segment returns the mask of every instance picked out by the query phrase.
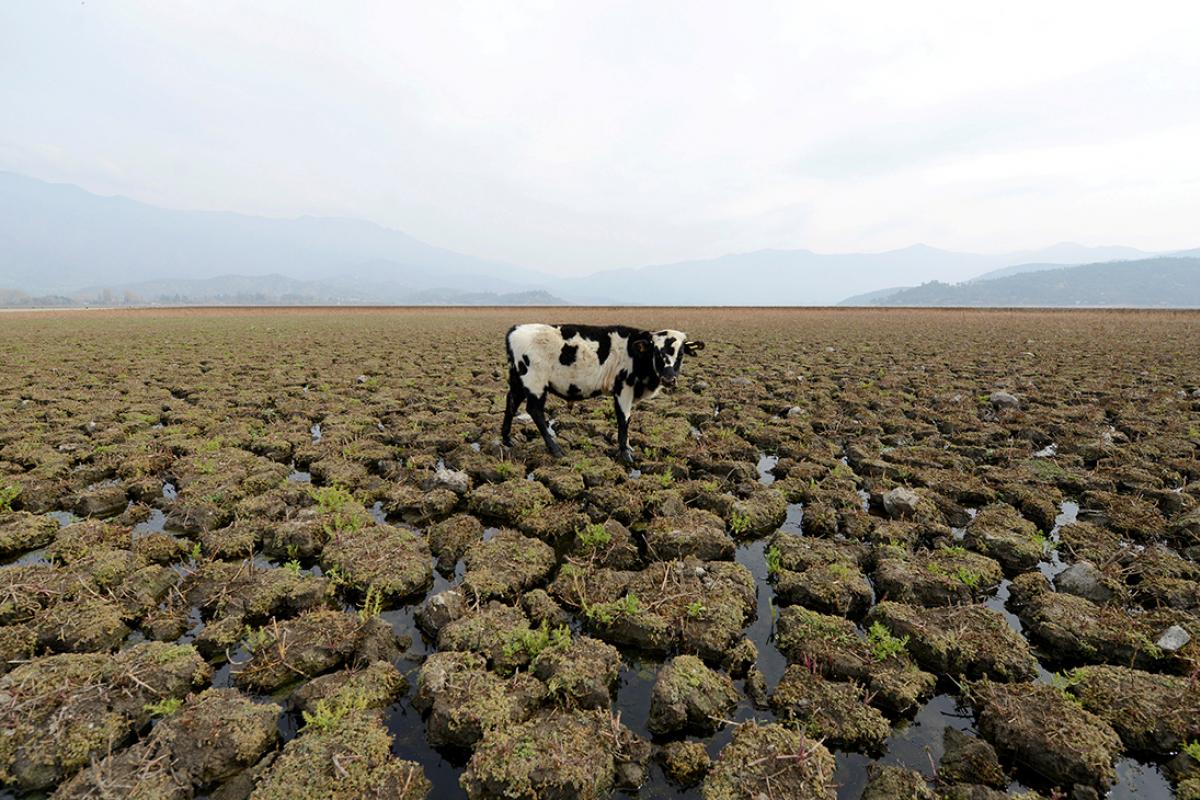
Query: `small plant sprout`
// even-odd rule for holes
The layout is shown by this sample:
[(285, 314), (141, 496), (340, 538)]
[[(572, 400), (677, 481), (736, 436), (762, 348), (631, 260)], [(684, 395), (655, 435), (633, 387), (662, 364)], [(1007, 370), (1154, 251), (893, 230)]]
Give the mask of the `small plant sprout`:
[(686, 610), (689, 617), (697, 619), (703, 618), (703, 616), (707, 613), (707, 609), (698, 599), (688, 604)]
[(22, 492), (20, 485), (5, 485), (0, 490), (0, 511), (12, 511), (12, 501)]
[(612, 536), (602, 523), (594, 523), (586, 526), (577, 532), (578, 539), (585, 550), (594, 550), (611, 543)]
[(372, 584), (368, 588), (364, 597), (363, 603), (358, 612), (360, 621), (364, 623), (380, 615), (383, 605), (383, 593), (376, 585)]
[(730, 525), (731, 530), (736, 534), (740, 535), (750, 529), (751, 521), (750, 516), (746, 513), (735, 510), (731, 516)]
[(768, 574), (773, 575), (778, 574), (782, 569), (782, 555), (780, 551), (775, 545), (765, 551), (765, 558)]
[(874, 622), (868, 631), (867, 640), (875, 660), (881, 662), (893, 657), (904, 654), (909, 640), (908, 636), (898, 637), (894, 636), (889, 629), (879, 622)]

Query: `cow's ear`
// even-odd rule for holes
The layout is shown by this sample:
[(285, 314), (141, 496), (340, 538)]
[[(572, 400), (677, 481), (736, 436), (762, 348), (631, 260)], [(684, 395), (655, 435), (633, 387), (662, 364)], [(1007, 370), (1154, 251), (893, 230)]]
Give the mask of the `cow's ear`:
[(698, 341), (686, 341), (684, 344), (683, 349), (686, 354), (694, 356), (701, 350), (705, 349), (705, 342), (696, 340)]
[(650, 341), (643, 339), (638, 339), (633, 341), (631, 345), (635, 353), (639, 355), (644, 355), (649, 352), (651, 345)]

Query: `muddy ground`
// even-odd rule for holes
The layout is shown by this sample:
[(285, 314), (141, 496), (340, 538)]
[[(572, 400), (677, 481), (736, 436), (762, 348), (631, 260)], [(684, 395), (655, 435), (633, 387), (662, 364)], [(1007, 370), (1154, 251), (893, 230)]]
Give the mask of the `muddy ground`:
[[(0, 797), (74, 798), (627, 797), (777, 798), (1200, 797), (1200, 316), (1192, 313), (629, 309), (233, 310), (21, 313), (0, 317)], [(515, 449), (498, 447), (505, 388), (503, 333), (512, 323), (530, 320), (620, 323), (684, 329), (709, 347), (686, 362), (677, 389), (635, 412), (630, 437), (640, 460), (632, 471), (616, 461), (611, 402), (550, 403), (565, 459), (548, 459), (531, 423), (517, 422)]]

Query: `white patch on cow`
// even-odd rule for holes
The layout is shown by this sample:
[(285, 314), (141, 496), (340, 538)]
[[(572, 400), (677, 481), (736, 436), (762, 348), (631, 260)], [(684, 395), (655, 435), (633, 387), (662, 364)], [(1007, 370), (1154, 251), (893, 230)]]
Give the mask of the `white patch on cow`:
[[(610, 333), (610, 353), (603, 366), (598, 359), (599, 342), (577, 335), (565, 340), (558, 329), (549, 325), (532, 323), (516, 326), (508, 337), (515, 361), (519, 363), (524, 355), (528, 355), (530, 362), (525, 374), (519, 376), (522, 383), (533, 395), (540, 396), (549, 389), (564, 396), (568, 395), (571, 385), (576, 387), (583, 398), (610, 393), (625, 359), (626, 339), (615, 332)], [(576, 347), (575, 360), (570, 364), (564, 365), (559, 361), (564, 344)]]

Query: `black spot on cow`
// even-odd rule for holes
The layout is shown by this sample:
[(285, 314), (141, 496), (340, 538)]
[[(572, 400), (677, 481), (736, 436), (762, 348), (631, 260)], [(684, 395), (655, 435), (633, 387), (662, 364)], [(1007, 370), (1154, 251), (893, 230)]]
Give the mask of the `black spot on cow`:
[(570, 400), (578, 400), (583, 399), (583, 394), (579, 387), (574, 384), (570, 384), (566, 396)]
[(525, 375), (528, 371), (529, 367), (527, 361), (528, 360), (523, 360), (516, 365), (516, 371), (518, 375)]
[(674, 337), (668, 337), (664, 342), (663, 348), (664, 352), (671, 352), (673, 347), (676, 340)]
[(614, 382), (613, 389), (614, 392), (619, 392), (626, 379), (628, 374), (625, 369), (621, 369), (617, 374)]
[(522, 357), (523, 364), (527, 367), (531, 364), (531, 362), (529, 354), (524, 354)]
[(578, 350), (578, 345), (563, 344), (559, 357), (559, 362), (563, 365), (569, 365), (575, 362)]
[(603, 365), (609, 356), (611, 349), (611, 336), (606, 334), (599, 337), (598, 342), (597, 357), (600, 364)]

